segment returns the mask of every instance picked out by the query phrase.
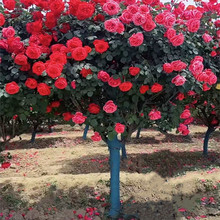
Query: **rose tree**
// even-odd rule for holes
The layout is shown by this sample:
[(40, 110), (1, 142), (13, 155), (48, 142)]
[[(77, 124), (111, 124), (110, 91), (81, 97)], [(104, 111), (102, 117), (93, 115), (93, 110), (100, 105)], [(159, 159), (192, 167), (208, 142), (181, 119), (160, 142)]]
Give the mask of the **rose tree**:
[[(76, 124), (83, 124), (90, 125), (94, 130), (93, 140), (98, 142), (102, 139), (107, 143), (110, 153), (111, 181), (111, 207), (109, 215), (116, 219), (120, 214), (120, 196), (119, 185), (120, 149), (124, 147), (126, 141), (144, 120), (155, 124), (164, 120), (164, 125), (169, 127), (169, 115), (173, 112), (173, 117), (178, 119), (174, 124), (178, 126), (179, 117), (187, 123), (191, 123), (191, 114), (189, 109), (175, 103), (184, 93), (201, 93), (204, 86), (213, 86), (218, 79), (213, 71), (210, 75), (204, 68), (204, 60), (196, 46), (191, 43), (191, 37), (198, 36), (202, 42), (202, 36), (205, 32), (203, 25), (210, 16), (216, 19), (219, 14), (219, 5), (213, 1), (197, 8), (193, 7), (186, 8), (184, 4), (163, 4), (157, 0), (139, 2), (133, 1), (95, 1), (87, 2), (76, 0), (71, 0), (67, 3), (60, 0), (50, 1), (21, 1), (21, 4), (17, 4), (12, 0), (5, 0), (3, 5), (5, 10), (0, 15), (0, 22), (2, 37), (0, 41), (0, 47), (9, 53), (18, 74), (24, 75), (23, 79), (19, 79), (4, 83), (6, 93), (14, 97), (22, 96), (26, 93), (38, 98), (36, 104), (49, 102), (50, 97), (55, 96), (58, 100), (62, 100), (63, 115), (64, 121), (71, 121)], [(204, 71), (213, 80), (198, 80), (197, 75)], [(22, 23), (19, 29), (17, 25), (6, 26), (10, 19)], [(179, 131), (186, 135), (189, 131), (186, 126), (180, 125)]]

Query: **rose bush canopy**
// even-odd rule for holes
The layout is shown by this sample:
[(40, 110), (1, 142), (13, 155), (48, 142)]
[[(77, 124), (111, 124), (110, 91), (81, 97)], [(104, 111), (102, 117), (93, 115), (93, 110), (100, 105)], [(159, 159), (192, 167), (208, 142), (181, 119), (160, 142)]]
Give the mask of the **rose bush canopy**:
[[(116, 134), (121, 134), (124, 142), (139, 127), (146, 127), (154, 125), (165, 130), (176, 127), (180, 133), (186, 136), (189, 132), (187, 125), (193, 121), (190, 107), (185, 98), (203, 94), (219, 83), (220, 27), (220, 4), (215, 0), (207, 2), (196, 1), (196, 6), (186, 6), (183, 2), (177, 3), (172, 2), (164, 4), (157, 0), (146, 0), (142, 1), (128, 0), (123, 1), (103, 0), (82, 1), (78, 0), (63, 1), (61, 0), (41, 1), (29, 0), (4, 0), (0, 10), (0, 26), (1, 30), (0, 45), (1, 52), (0, 83), (0, 100), (4, 105), (3, 109), (24, 119), (30, 114), (30, 108), (38, 114), (50, 113), (56, 107), (56, 115), (61, 115), (65, 121), (69, 121), (73, 124), (86, 124), (91, 126), (95, 131), (92, 137), (94, 141), (105, 140), (110, 148), (111, 160), (111, 168), (118, 171), (118, 153), (113, 150), (122, 148)], [(120, 208), (119, 194), (111, 193), (111, 206), (110, 217), (118, 216)], [(111, 178), (111, 184), (118, 184), (117, 175)], [(22, 110), (14, 112), (13, 108)]]

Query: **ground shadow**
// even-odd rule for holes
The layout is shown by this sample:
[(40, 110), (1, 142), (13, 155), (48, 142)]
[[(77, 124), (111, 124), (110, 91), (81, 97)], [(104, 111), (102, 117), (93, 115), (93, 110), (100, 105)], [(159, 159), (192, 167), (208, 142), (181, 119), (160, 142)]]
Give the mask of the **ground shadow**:
[[(217, 130), (213, 132), (210, 136), (210, 140), (213, 139), (220, 142), (220, 131)], [(206, 135), (202, 132), (195, 132), (193, 136), (195, 138), (204, 138), (204, 135)]]
[[(209, 170), (213, 167), (220, 167), (220, 152), (210, 152), (209, 157), (203, 157), (201, 151), (193, 152), (186, 151), (182, 152), (173, 152), (169, 150), (156, 151), (157, 152), (141, 154), (128, 154), (128, 159), (121, 163), (121, 170), (127, 172), (148, 173), (152, 171), (157, 173), (163, 177), (169, 177), (177, 175), (185, 174), (186, 171), (191, 171), (199, 169), (205, 170)], [(82, 157), (77, 159), (69, 160), (55, 163), (57, 164), (62, 163), (62, 167), (59, 173), (70, 174), (77, 174), (100, 173), (109, 172), (109, 164), (108, 157), (105, 155), (96, 154), (96, 155)]]
[(73, 138), (63, 137), (41, 136), (40, 138), (36, 138), (35, 142), (33, 143), (30, 142), (30, 140), (19, 140), (10, 142), (5, 145), (5, 149), (10, 150), (25, 149), (29, 149), (33, 148), (38, 149), (50, 148), (65, 147), (69, 147), (74, 146), (78, 144), (83, 142), (83, 141), (79, 132), (79, 135)]
[[(85, 208), (93, 207), (97, 208), (94, 213), (99, 213), (99, 217), (91, 219), (102, 220), (111, 219), (106, 217), (109, 209), (109, 194), (105, 192), (108, 188), (107, 186), (100, 185), (100, 192), (96, 192), (95, 188), (89, 186), (81, 187), (71, 187), (66, 190), (58, 188), (56, 184), (50, 185), (39, 198), (34, 196), (27, 199), (34, 199), (35, 203), (30, 206), (25, 197), (21, 195), (21, 191), (18, 192), (7, 180), (7, 182), (0, 184), (0, 194), (1, 192), (0, 209), (1, 217), (7, 217), (11, 215), (10, 219), (15, 220), (23, 219), (22, 214), (26, 220), (40, 220), (44, 219), (53, 220), (63, 220), (78, 219), (77, 215), (81, 214), (84, 218), (85, 215), (89, 216), (89, 210), (87, 213)], [(218, 203), (211, 206), (200, 206), (201, 203), (200, 198), (205, 196), (208, 198), (212, 196), (216, 197), (217, 191), (207, 192), (195, 192), (191, 194), (174, 193), (168, 200), (161, 200), (159, 199), (152, 201), (148, 198), (143, 196), (144, 201), (140, 202), (135, 201), (133, 197), (125, 200), (122, 205), (122, 213), (124, 213), (124, 220), (134, 219), (139, 220), (177, 220), (187, 219), (187, 216), (195, 217), (200, 215), (213, 216), (219, 217)], [(122, 186), (121, 189), (123, 198), (126, 189)], [(20, 188), (25, 190), (24, 186), (20, 184)]]
[[(184, 136), (172, 134), (166, 133), (168, 134), (164, 134), (160, 133), (153, 136), (143, 136), (139, 138), (136, 138), (132, 137), (130, 141), (127, 143), (134, 144), (153, 144), (170, 143), (192, 143), (192, 137), (190, 136)], [(144, 135), (146, 135), (145, 133)]]

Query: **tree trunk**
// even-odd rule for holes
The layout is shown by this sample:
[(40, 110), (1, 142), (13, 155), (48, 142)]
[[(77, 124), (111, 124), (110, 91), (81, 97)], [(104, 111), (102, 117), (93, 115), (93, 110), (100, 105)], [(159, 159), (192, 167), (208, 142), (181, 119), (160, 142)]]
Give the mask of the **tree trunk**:
[(211, 133), (214, 132), (215, 128), (213, 127), (208, 127), (208, 128), (205, 135), (203, 147), (203, 155), (206, 156), (208, 155), (208, 144), (210, 136)]
[(110, 198), (111, 207), (110, 208), (109, 216), (113, 218), (117, 218), (119, 216), (120, 212), (121, 205), (120, 202), (120, 150), (122, 146), (122, 143), (118, 140), (117, 135), (112, 141), (108, 140), (107, 142), (110, 153)]

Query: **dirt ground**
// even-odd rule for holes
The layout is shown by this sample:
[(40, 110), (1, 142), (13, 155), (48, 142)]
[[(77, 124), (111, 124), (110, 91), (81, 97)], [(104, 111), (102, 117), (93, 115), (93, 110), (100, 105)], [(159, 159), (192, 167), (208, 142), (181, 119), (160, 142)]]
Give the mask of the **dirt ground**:
[[(88, 140), (82, 140), (82, 130), (76, 130), (67, 126), (56, 126), (53, 133), (38, 133), (37, 138), (34, 144), (29, 144), (30, 134), (26, 134), (16, 138), (8, 144), (3, 154), (12, 153), (11, 167), (7, 169), (0, 168), (0, 220), (74, 220), (78, 219), (97, 220), (105, 220), (109, 205), (109, 181), (108, 148), (104, 142), (92, 142), (89, 138), (93, 132), (89, 130)], [(220, 132), (216, 131), (211, 138), (209, 148), (209, 155), (206, 159), (202, 155), (202, 147), (205, 127), (193, 126), (190, 138), (183, 137), (174, 133), (165, 135), (153, 130), (142, 131), (140, 139), (132, 138), (131, 142), (127, 144), (128, 159), (121, 162), (121, 200), (124, 213), (132, 215), (126, 219), (154, 220), (172, 220), (197, 219), (220, 220)]]

